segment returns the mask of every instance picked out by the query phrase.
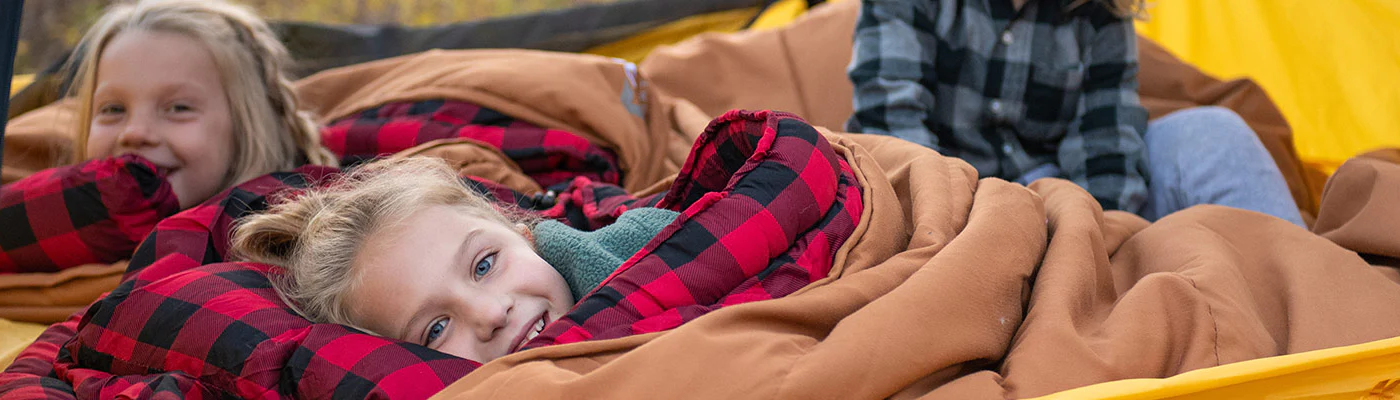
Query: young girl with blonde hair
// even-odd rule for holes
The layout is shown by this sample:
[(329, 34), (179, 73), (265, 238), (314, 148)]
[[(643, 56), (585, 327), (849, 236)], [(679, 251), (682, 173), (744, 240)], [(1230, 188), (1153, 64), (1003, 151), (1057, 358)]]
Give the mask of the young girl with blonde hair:
[(278, 295), (299, 314), (313, 322), (340, 324), (484, 363), (518, 350), (567, 312), (680, 214), (676, 211), (644, 207), (624, 211), (613, 224), (585, 233), (553, 220), (540, 221), (522, 212), (496, 205), (466, 186), (442, 159), (412, 157), (368, 163), (321, 187), (309, 189), (277, 201), (266, 212), (243, 217), (235, 230), (231, 248), (235, 258), (282, 267), (271, 278)]
[(80, 45), (84, 55), (79, 61), (73, 95), (79, 100), (76, 159), (83, 160), (134, 152), (169, 170), (168, 178), (185, 209), (234, 184), (273, 171), (288, 170), (302, 164), (335, 165), (334, 156), (320, 145), (317, 125), (308, 114), (298, 109), (298, 101), (285, 71), (290, 55), (265, 22), (248, 8), (219, 1), (191, 0), (150, 0), (112, 7), (87, 33)]
[(204, 202), (242, 181), (276, 171), (289, 170), (303, 164), (336, 165), (335, 157), (320, 145), (317, 127), (310, 116), (298, 109), (299, 103), (285, 71), (290, 56), (265, 22), (245, 7), (218, 1), (192, 0), (145, 0), (110, 7), (85, 35), (70, 66), (77, 69), (71, 94), (78, 103), (74, 165), (45, 170), (0, 188), (0, 224), (7, 227), (0, 240), (0, 273), (51, 271), (88, 263), (108, 263), (128, 258), (135, 247), (160, 219)]

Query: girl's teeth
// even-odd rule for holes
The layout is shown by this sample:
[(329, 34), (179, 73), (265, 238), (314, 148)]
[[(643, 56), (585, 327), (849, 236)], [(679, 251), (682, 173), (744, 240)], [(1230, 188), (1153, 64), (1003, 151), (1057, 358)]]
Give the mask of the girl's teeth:
[(544, 318), (542, 318), (536, 322), (534, 326), (532, 331), (526, 336), (525, 340), (531, 340), (536, 336), (541, 333), (545, 326)]

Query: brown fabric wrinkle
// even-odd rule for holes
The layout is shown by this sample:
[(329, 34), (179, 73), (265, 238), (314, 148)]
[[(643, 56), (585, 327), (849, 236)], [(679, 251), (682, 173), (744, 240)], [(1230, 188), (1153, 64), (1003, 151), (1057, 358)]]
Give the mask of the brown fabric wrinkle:
[(488, 144), (468, 138), (450, 138), (430, 141), (395, 154), (389, 158), (420, 157), (436, 157), (444, 160), (459, 171), (459, 175), (466, 175), (480, 177), (502, 185), (521, 193), (529, 194), (544, 192), (538, 183), (523, 173), (521, 168), (498, 149)]
[[(667, 147), (674, 132), (665, 128), (670, 122), (664, 119), (667, 99), (643, 80), (633, 88), (622, 64), (607, 57), (527, 50), (436, 50), (325, 71), (298, 82), (298, 91), (325, 122), (390, 102), (436, 99), (450, 99), (470, 102), (546, 128), (566, 130), (616, 152), (624, 172), (623, 187), (630, 191), (640, 190), (674, 171), (667, 168), (675, 153)], [(622, 92), (630, 87), (636, 99), (644, 99), (647, 112), (644, 116), (631, 115), (622, 101)], [(665, 153), (672, 157), (655, 157)]]
[(52, 323), (63, 321), (102, 294), (115, 288), (125, 270), (126, 262), (122, 261), (110, 265), (100, 264), (83, 265), (52, 273), (29, 273), (0, 276), (0, 318), (23, 322)]
[[(23, 322), (43, 324), (50, 324), (60, 322), (66, 320), (75, 313), (86, 308), (88, 304), (64, 306), (5, 306), (0, 309), (0, 318), (17, 322)], [(115, 279), (112, 287), (116, 286)]]
[[(782, 58), (781, 65), (785, 66), (786, 72), (784, 75), (791, 83), (797, 103), (796, 113), (800, 113), (800, 115), (811, 115), (813, 111), (808, 103), (808, 97), (801, 81), (797, 66), (797, 56), (793, 54), (793, 48), (789, 43), (789, 32), (782, 31), (777, 36), (777, 43), (781, 51), (779, 54)], [(833, 127), (839, 129), (842, 127)]]
[[(922, 242), (918, 234), (909, 244), (910, 250), (891, 259), (890, 265), (909, 264), (919, 266), (905, 280), (840, 322), (825, 339), (824, 343), (852, 343), (865, 342), (866, 346), (817, 346), (807, 358), (813, 359), (802, 372), (807, 381), (785, 398), (813, 398), (836, 391), (844, 391), (856, 398), (887, 397), (929, 375), (949, 367), (989, 365), (1002, 358), (1023, 314), (1022, 291), (1040, 257), (1044, 234), (1033, 222), (1044, 219), (1037, 200), (1021, 187), (999, 180), (983, 180), (980, 185), (965, 229), (934, 255), (925, 246), (937, 246), (932, 242)], [(925, 326), (958, 325), (960, 329), (942, 331), (932, 335), (921, 329), (899, 329), (908, 321), (918, 321)], [(998, 252), (984, 252), (986, 247), (1002, 241), (1027, 242), (1031, 244)], [(828, 367), (838, 361), (857, 371), (870, 371), (868, 376), (849, 377), (850, 370), (835, 370)], [(910, 307), (914, 304), (960, 304), (956, 307)], [(881, 332), (881, 340), (868, 340), (871, 332)]]
[(103, 277), (115, 274), (119, 275), (123, 273), (127, 263), (123, 261), (111, 264), (92, 264), (82, 265), (51, 273), (21, 273), (5, 275), (4, 279), (0, 279), (0, 290), (18, 288), (43, 287), (50, 287), (59, 286), (69, 282), (82, 279)]
[[(905, 214), (906, 205), (891, 203), (912, 201), (918, 194), (888, 198), (878, 193), (892, 193), (894, 183), (875, 181), (871, 185), (873, 197), (866, 197), (866, 204), (872, 208), (871, 225), (881, 227), (880, 231), (865, 231), (866, 235), (860, 239), (858, 247), (877, 251), (868, 261), (879, 264), (856, 268), (835, 285), (813, 290), (814, 295), (819, 291), (855, 290), (865, 294), (857, 298), (865, 303), (850, 316), (897, 313), (900, 308), (888, 306), (882, 312), (877, 304), (899, 288), (902, 281), (928, 267), (921, 267), (928, 257), (945, 249), (955, 231), (940, 235), (926, 225), (963, 225), (946, 223), (951, 215), (966, 215), (966, 209), (941, 212), (953, 207), (930, 207), (918, 208), (917, 214)], [(838, 346), (818, 346), (802, 357), (803, 363), (797, 366), (801, 380), (785, 385), (784, 398), (812, 398), (835, 386), (859, 384), (868, 386), (871, 382), (901, 378), (881, 374), (890, 368), (878, 366), (882, 362), (895, 362), (870, 346), (900, 342), (895, 338), (886, 337), (881, 341), (872, 341), (861, 338), (871, 326), (858, 319), (839, 320), (823, 340), (860, 344), (855, 349)], [(964, 167), (961, 175), (931, 176), (918, 182), (947, 182), (929, 186), (945, 188), (950, 192), (969, 194), (962, 197), (970, 203), (972, 186), (967, 182), (975, 180), (975, 172), (961, 162), (953, 162)], [(870, 376), (841, 377), (823, 366), (833, 362), (850, 363), (857, 360), (864, 362), (866, 366), (854, 369)], [(914, 164), (942, 163), (945, 159), (928, 150), (920, 148), (913, 152), (922, 156), (903, 159), (905, 163)], [(887, 143), (886, 138), (862, 135), (849, 135), (855, 141), (866, 139)], [(870, 386), (871, 395), (888, 396), (894, 393)], [(925, 373), (909, 371), (913, 375), (903, 378), (910, 382), (920, 379)], [(847, 263), (858, 266), (866, 262), (854, 256)], [(875, 164), (858, 160), (857, 164), (871, 169)], [(911, 150), (907, 145), (884, 150)], [(909, 235), (923, 227), (927, 234)], [(911, 221), (926, 221), (921, 225)], [(878, 322), (877, 317), (865, 317)], [(905, 166), (893, 165), (898, 170)], [(880, 283), (863, 283), (872, 280)], [(887, 319), (886, 324), (896, 321)]]
[(9, 183), (44, 169), (65, 165), (71, 162), (73, 153), (76, 101), (64, 100), (49, 106), (18, 116), (7, 123), (3, 145), (3, 156), (4, 164), (0, 168), (0, 183)]
[[(801, 110), (800, 102), (791, 95), (795, 92), (790, 72), (793, 67), (778, 65), (783, 62), (782, 45), (774, 31), (742, 31), (732, 34), (702, 34), (676, 45), (658, 48), (640, 63), (640, 68), (654, 87), (669, 95), (685, 99), (704, 111), (707, 118), (714, 118), (731, 109), (770, 109), (786, 111)], [(751, 100), (740, 105), (723, 96), (694, 96), (699, 93), (710, 93), (716, 91), (743, 90), (742, 97)], [(801, 115), (810, 121), (810, 115)]]
[(1400, 148), (1383, 148), (1370, 151), (1362, 154), (1358, 157), (1363, 158), (1374, 159), (1387, 162), (1394, 164), (1400, 164)]
[[(1105, 244), (1107, 240), (1099, 228), (1104, 224), (1101, 211), (1087, 192), (1070, 182), (1056, 179), (1035, 181), (1030, 188), (1041, 195), (1045, 203), (1050, 241), (1037, 271), (1025, 319), (1008, 356), (997, 371), (1000, 376), (1015, 377), (1033, 369), (1036, 375), (1058, 366), (1043, 364), (1039, 358), (1025, 362), (1025, 349), (1035, 349), (1035, 355), (1077, 366), (1080, 372), (1064, 378), (1065, 384), (1077, 386), (1113, 375), (1109, 363), (1101, 359), (1093, 344), (1102, 333), (1097, 331), (1103, 322), (1113, 317), (1103, 308), (1117, 299)], [(1005, 388), (1012, 391), (1011, 397), (1018, 397), (1044, 390), (1042, 381)]]
[[(1290, 352), (1330, 347), (1336, 342), (1353, 340), (1368, 341), (1392, 336), (1378, 331), (1388, 331), (1389, 324), (1382, 323), (1400, 315), (1400, 311), (1377, 306), (1389, 304), (1385, 299), (1395, 297), (1395, 287), (1377, 275), (1352, 251), (1296, 227), (1261, 215), (1218, 206), (1192, 208), (1192, 220), (1230, 239), (1222, 244), (1241, 251), (1236, 270), (1242, 272), (1249, 284), (1266, 287), (1282, 286), (1282, 290), (1260, 290), (1256, 288), (1241, 293), (1255, 297), (1253, 303), (1263, 312), (1271, 314), (1269, 329), (1282, 339)], [(1313, 329), (1319, 326), (1345, 326), (1340, 317), (1367, 314), (1373, 316), (1376, 321), (1334, 332)], [(1325, 301), (1297, 295), (1300, 289), (1316, 291)], [(1346, 304), (1345, 312), (1329, 309)]]
[(1393, 239), (1400, 235), (1397, 230), (1400, 226), (1400, 165), (1374, 158), (1355, 158), (1343, 164), (1329, 181), (1323, 192), (1323, 207), (1313, 231), (1319, 235), (1348, 248), (1364, 254), (1400, 259), (1400, 241)]
[(846, 72), (852, 53), (852, 40), (858, 12), (858, 2), (852, 2), (848, 5), (830, 3), (813, 9), (799, 17), (797, 21), (778, 31), (783, 38), (784, 54), (790, 55), (790, 64), (794, 67), (793, 76), (797, 78), (797, 84), (804, 108), (804, 115), (812, 124), (845, 131), (845, 123), (852, 111), (853, 90)]

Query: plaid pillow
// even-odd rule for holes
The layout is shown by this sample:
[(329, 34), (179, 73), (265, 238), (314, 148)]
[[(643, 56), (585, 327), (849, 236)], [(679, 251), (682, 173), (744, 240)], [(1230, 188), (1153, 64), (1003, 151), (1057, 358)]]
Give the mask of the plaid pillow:
[(568, 183), (576, 177), (614, 184), (621, 182), (622, 175), (616, 155), (612, 151), (600, 147), (579, 136), (563, 131), (543, 128), (467, 102), (447, 100), (426, 100), (428, 101), (388, 103), (332, 122), (322, 132), (323, 144), (342, 157), (343, 165), (353, 165), (362, 161), (392, 154), (434, 140), (450, 138), (469, 138), (497, 147), (509, 158), (516, 162), (525, 174), (546, 188)]
[(152, 230), (158, 221), (179, 211), (179, 203), (161, 171), (149, 161), (134, 155), (92, 160), (69, 166), (47, 169), (0, 188), (0, 244), (0, 273), (52, 272), (88, 263), (111, 263), (128, 258), (138, 242)]

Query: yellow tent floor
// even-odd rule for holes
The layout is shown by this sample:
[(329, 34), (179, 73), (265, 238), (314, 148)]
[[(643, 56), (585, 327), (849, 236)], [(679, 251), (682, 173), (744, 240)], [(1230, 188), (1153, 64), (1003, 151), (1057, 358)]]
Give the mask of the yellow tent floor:
[(37, 338), (47, 326), (44, 325), (11, 321), (4, 319), (0, 319), (0, 369), (7, 367), (21, 351)]
[(1038, 400), (1080, 399), (1251, 399), (1255, 398), (1328, 400), (1333, 399), (1394, 399), (1400, 392), (1400, 345), (1400, 337), (1362, 344), (1259, 359), (1192, 371), (1162, 379), (1131, 379), (1108, 382), (1070, 390), (1038, 398)]

